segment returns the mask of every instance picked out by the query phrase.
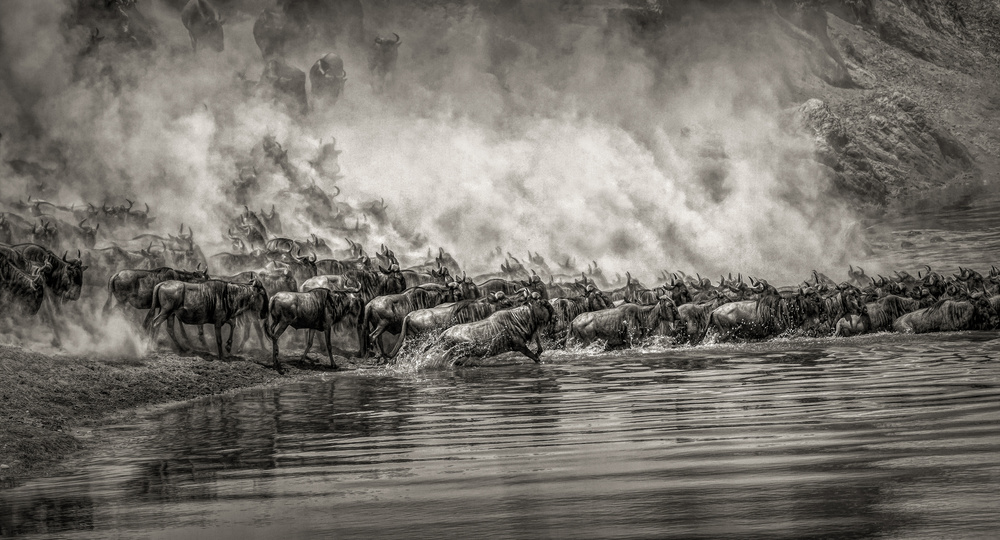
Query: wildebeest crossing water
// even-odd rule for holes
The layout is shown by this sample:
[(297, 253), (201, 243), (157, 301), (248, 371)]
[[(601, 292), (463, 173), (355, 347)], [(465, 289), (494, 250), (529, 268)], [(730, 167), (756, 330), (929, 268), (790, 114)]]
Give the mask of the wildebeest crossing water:
[[(323, 374), (321, 379), (181, 404), (140, 422), (107, 430), (112, 440), (70, 475), (33, 481), (0, 491), (0, 535), (20, 537), (37, 533), (67, 538), (280, 537), (487, 537), (801, 538), (810, 536), (914, 538), (991, 537), (1000, 522), (1000, 338), (995, 330), (910, 335), (882, 333), (843, 338), (779, 338), (761, 342), (646, 345), (610, 352), (599, 345), (546, 352), (538, 365), (512, 353), (458, 367), (420, 352), (434, 337), (408, 344), (392, 365)], [(997, 227), (978, 218), (971, 231), (926, 228), (906, 238), (948, 234), (953, 242), (924, 246), (923, 260), (944, 268), (961, 262), (982, 267), (996, 254)], [(901, 235), (891, 229), (880, 235), (887, 243)]]
[(923, 335), (884, 335), (607, 353), (555, 353), (539, 364), (500, 360), (490, 367), (415, 370), (411, 359), (394, 369), (335, 374), (321, 380), (203, 400), (172, 408), (142, 424), (116, 428), (121, 437), (70, 476), (40, 480), (0, 492), (0, 532), (9, 537), (42, 532), (64, 538), (174, 538), (297, 537), (510, 537), (803, 538), (817, 533), (836, 538), (885, 537), (889, 538), (990, 537), (1000, 523), (995, 510), (1000, 503), (1000, 342), (994, 332)]

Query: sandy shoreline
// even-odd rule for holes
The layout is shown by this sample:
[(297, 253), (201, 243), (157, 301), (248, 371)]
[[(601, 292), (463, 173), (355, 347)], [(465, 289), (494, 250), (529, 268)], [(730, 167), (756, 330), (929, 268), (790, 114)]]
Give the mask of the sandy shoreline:
[[(47, 355), (15, 347), (0, 345), (0, 488), (15, 486), (28, 479), (62, 473), (67, 460), (99, 445), (102, 438), (85, 436), (93, 428), (121, 422), (152, 411), (154, 406), (170, 405), (197, 398), (258, 387), (274, 386), (332, 373), (325, 358), (314, 364), (300, 365), (289, 358), (283, 360), (284, 374), (280, 375), (270, 367), (270, 357), (261, 353), (230, 358), (225, 361), (207, 360), (207, 356), (180, 356), (164, 353), (151, 353), (139, 359), (113, 358), (95, 358), (67, 355)], [(337, 358), (341, 370), (357, 367), (343, 358)]]

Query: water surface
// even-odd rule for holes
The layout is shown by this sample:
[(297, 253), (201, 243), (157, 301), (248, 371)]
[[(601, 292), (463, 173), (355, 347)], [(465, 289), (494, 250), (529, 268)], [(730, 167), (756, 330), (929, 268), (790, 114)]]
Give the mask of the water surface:
[(39, 480), (0, 493), (0, 530), (6, 537), (56, 532), (60, 538), (230, 538), (321, 537), (489, 537), (860, 538), (991, 537), (1000, 525), (1000, 344), (995, 333), (960, 333), (931, 336), (876, 336), (836, 340), (802, 340), (654, 352), (587, 355), (556, 353), (539, 366), (512, 360), (504, 365), (441, 370), (329, 374), (327, 379), (203, 400), (168, 410), (144, 426), (122, 426), (123, 439), (73, 476)]

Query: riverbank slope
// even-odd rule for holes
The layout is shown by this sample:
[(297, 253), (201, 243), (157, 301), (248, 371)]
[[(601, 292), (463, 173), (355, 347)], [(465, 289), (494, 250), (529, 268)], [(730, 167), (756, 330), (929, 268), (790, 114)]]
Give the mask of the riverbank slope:
[(178, 356), (171, 354), (147, 354), (142, 359), (42, 354), (14, 347), (0, 345), (0, 485), (11, 485), (25, 478), (59, 473), (59, 461), (86, 447), (85, 443), (71, 432), (77, 428), (98, 426), (122, 421), (141, 407), (164, 404), (264, 385), (273, 385), (314, 376), (329, 369), (324, 361), (315, 366), (284, 363), (285, 375), (280, 375), (267, 365), (271, 359), (254, 357), (207, 361), (201, 356)]

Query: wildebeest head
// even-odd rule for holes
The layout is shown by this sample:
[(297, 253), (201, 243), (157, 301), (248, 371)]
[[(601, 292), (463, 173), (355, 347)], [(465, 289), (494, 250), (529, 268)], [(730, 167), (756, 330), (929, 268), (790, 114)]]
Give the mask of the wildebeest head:
[(385, 279), (385, 285), (384, 289), (388, 291), (391, 290), (400, 292), (406, 289), (406, 282), (398, 264), (392, 264), (389, 268), (379, 267), (380, 272), (382, 273)]
[(369, 68), (376, 77), (383, 78), (394, 70), (398, 56), (398, 48), (401, 43), (401, 39), (398, 34), (392, 33), (393, 38), (378, 36), (375, 38), (369, 64)]
[(78, 300), (81, 293), (83, 281), (83, 273), (89, 267), (83, 264), (78, 250), (77, 258), (72, 260), (68, 259), (68, 252), (63, 254), (61, 268), (57, 268), (53, 264), (52, 277), (54, 282), (54, 288), (55, 292), (65, 299), (73, 301)]
[(343, 91), (347, 78), (342, 58), (334, 53), (329, 53), (317, 60), (310, 70), (310, 82), (314, 97), (324, 96), (337, 99)]
[(479, 290), (475, 283), (464, 274), (461, 278), (448, 284), (448, 287), (453, 291), (454, 301), (473, 299), (479, 297)]
[(592, 284), (588, 284), (586, 290), (587, 307), (588, 311), (597, 311), (613, 307), (613, 303), (610, 297)]
[(972, 304), (974, 308), (974, 316), (973, 327), (979, 329), (995, 329), (1000, 328), (1000, 315), (989, 300), (991, 296), (987, 289), (983, 287), (982, 291), (970, 295), (969, 300)]
[(13, 231), (10, 223), (7, 219), (5, 215), (0, 214), (0, 243), (9, 244), (13, 244)]
[(182, 22), (189, 33), (193, 49), (197, 52), (198, 44), (204, 44), (218, 52), (222, 52), (224, 48), (224, 34), (222, 26), (225, 22), (207, 0), (190, 0), (185, 6), (181, 13)]
[(260, 319), (266, 319), (268, 315), (268, 307), (269, 301), (267, 292), (263, 284), (255, 274), (251, 279), (249, 284), (253, 291), (253, 297), (250, 309), (256, 313)]

